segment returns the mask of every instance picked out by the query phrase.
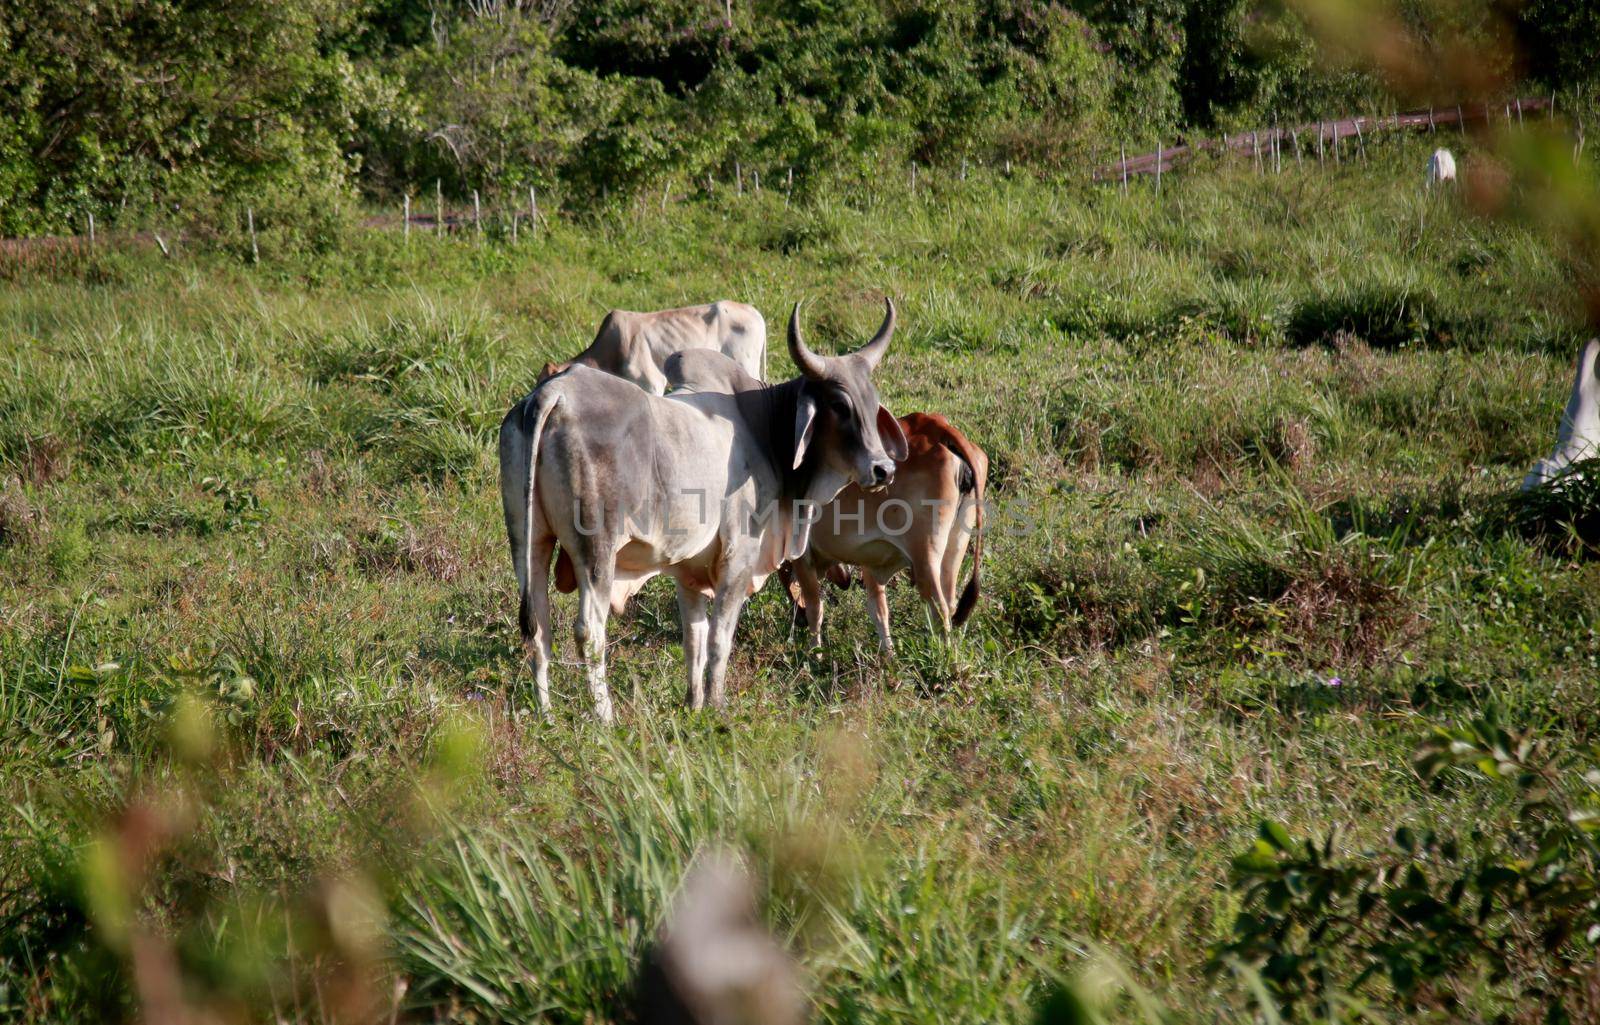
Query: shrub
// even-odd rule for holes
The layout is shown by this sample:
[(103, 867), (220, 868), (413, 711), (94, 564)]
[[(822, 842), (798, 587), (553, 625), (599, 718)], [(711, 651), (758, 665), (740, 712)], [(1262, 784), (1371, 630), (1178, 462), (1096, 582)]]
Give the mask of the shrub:
[(1172, 568), (1191, 577), (1182, 582), (1174, 612), (1181, 624), (1223, 629), (1226, 637), (1244, 634), (1253, 653), (1292, 654), (1312, 665), (1334, 669), (1375, 663), (1392, 655), (1395, 648), (1415, 636), (1420, 627), (1420, 581), (1413, 576), (1418, 553), (1410, 547), (1410, 531), (1404, 523), (1383, 537), (1366, 534), (1358, 523), (1341, 532), (1328, 510), (1318, 509), (1295, 490), (1284, 491), (1286, 524), (1276, 527), (1242, 518), (1213, 520), (1191, 530)]
[(20, 479), (12, 477), (0, 481), (0, 546), (30, 542), (40, 534), (44, 524), (43, 511), (30, 501)]
[(1600, 1008), (1592, 979), (1600, 928), (1600, 766), (1593, 752), (1554, 755), (1532, 735), (1507, 732), (1492, 710), (1463, 727), (1437, 730), (1419, 749), (1415, 767), (1422, 779), (1442, 784), (1463, 769), (1468, 777), (1508, 786), (1518, 805), (1504, 835), (1398, 828), (1386, 848), (1351, 856), (1339, 851), (1337, 830), (1321, 841), (1297, 841), (1278, 823), (1264, 822), (1255, 846), (1234, 860), (1234, 883), (1244, 898), (1230, 938), (1213, 949), (1214, 970), (1239, 962), (1258, 969), (1272, 999), (1285, 1010), (1322, 1008), (1336, 988), (1358, 993), (1382, 978), (1403, 1007), (1434, 1006), (1450, 1011), (1481, 968), (1509, 1010), (1535, 1004), (1546, 1022), (1591, 1021)]

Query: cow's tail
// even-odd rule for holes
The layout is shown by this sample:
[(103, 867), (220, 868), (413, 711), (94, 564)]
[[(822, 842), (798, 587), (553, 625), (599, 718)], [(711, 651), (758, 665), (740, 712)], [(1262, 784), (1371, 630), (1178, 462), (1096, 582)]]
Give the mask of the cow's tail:
[(969, 618), (979, 597), (983, 545), (987, 455), (948, 422), (936, 421), (939, 442), (964, 462), (973, 475), (975, 506), (975, 536), (971, 576), (963, 590), (952, 618), (952, 626), (963, 626)]
[(543, 431), (550, 414), (560, 405), (563, 397), (559, 393), (551, 395), (542, 387), (533, 392), (507, 416), (501, 427), (500, 450), (502, 503), (519, 594), (519, 626), (524, 642), (528, 642), (534, 634), (529, 589), (534, 572), (547, 572), (549, 568), (533, 566), (531, 535), (533, 527), (537, 459)]

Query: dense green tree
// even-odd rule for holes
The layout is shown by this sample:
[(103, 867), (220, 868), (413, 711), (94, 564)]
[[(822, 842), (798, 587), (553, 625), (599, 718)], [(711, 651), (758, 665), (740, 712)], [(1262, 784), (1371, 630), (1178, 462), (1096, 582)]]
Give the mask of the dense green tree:
[(7, 0), (0, 9), (0, 156), (0, 230), (12, 232), (62, 227), (95, 210), (176, 202), (183, 204), (222, 194), (246, 196), (292, 181), (340, 193), (354, 167), (344, 154), (354, 108), (363, 93), (362, 75), (340, 46), (357, 22), (359, 8), (334, 0), (105, 0), (92, 4), (50, 0)]
[[(250, 203), (265, 220), (302, 228), (327, 218), (358, 187), (379, 198), (440, 183), (450, 196), (535, 185), (560, 190), (575, 204), (609, 193), (730, 175), (736, 162), (752, 168), (867, 166), (887, 158), (936, 162), (972, 158), (1069, 167), (1112, 138), (1144, 140), (1249, 123), (1321, 116), (1379, 102), (1376, 79), (1324, 61), (1295, 5), (1283, 0), (426, 0), (0, 0), (0, 233), (62, 230), (92, 213), (225, 220)], [(1532, 0), (1513, 14), (1527, 74), (1553, 86), (1595, 81), (1600, 9), (1593, 1)], [(1404, 0), (1399, 9), (1426, 45), (1461, 35), (1508, 43), (1507, 15), (1491, 0), (1442, 7), (1430, 0)]]
[(1516, 26), (1527, 73), (1545, 83), (1556, 87), (1585, 86), (1591, 90), (1600, 84), (1600, 3), (1595, 0), (1526, 0), (1517, 11)]

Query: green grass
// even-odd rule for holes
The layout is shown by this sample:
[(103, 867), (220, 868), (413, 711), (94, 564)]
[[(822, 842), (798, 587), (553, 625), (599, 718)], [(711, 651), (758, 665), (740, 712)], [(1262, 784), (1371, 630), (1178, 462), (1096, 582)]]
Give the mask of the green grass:
[[(77, 276), (0, 283), (0, 935), (0, 1018), (88, 1021), (138, 1005), (128, 920), (170, 939), (193, 1000), (248, 1017), (316, 1018), (348, 991), (406, 1004), (420, 1020), (625, 1019), (630, 976), (687, 863), (705, 842), (735, 840), (760, 869), (766, 918), (802, 959), (823, 1021), (1025, 1021), (1062, 980), (1120, 978), (1101, 1010), (1112, 1019), (1234, 1020), (1251, 1014), (1252, 980), (1202, 970), (1238, 905), (1227, 868), (1266, 817), (1361, 848), (1403, 821), (1503, 829), (1514, 804), (1501, 792), (1425, 788), (1407, 766), (1427, 728), (1497, 703), (1508, 720), (1574, 746), (1597, 741), (1600, 577), (1579, 546), (1532, 530), (1502, 496), (1551, 443), (1581, 333), (1563, 254), (1520, 229), (1470, 219), (1448, 194), (1420, 190), (1423, 149), (1408, 143), (1365, 164), (1261, 178), (1222, 166), (1118, 191), (1023, 179), (925, 177), (915, 198), (844, 183), (790, 209), (774, 194), (612, 212), (518, 245), (353, 232), (339, 252), (243, 265), (233, 249), (106, 253)], [(686, 714), (672, 589), (657, 581), (612, 626), (611, 676), (622, 722), (612, 735), (590, 723), (562, 600), (554, 722), (538, 722), (519, 652), (491, 444), (500, 418), (546, 362), (581, 349), (607, 307), (650, 309), (729, 296), (757, 304), (768, 317), (774, 375), (788, 373), (780, 326), (802, 296), (814, 346), (858, 344), (874, 327), (883, 291), (900, 300), (902, 325), (878, 380), (891, 409), (941, 411), (990, 453), (993, 495), (1009, 510), (991, 533), (985, 597), (968, 631), (948, 647), (927, 640), (913, 589), (890, 591), (901, 653), (884, 666), (858, 589), (833, 595), (824, 652), (803, 653), (775, 588), (756, 596), (741, 621), (726, 716)], [(1469, 1007), (1498, 1008), (1524, 980), (1463, 985)], [(146, 864), (117, 863), (150, 820), (162, 853)]]

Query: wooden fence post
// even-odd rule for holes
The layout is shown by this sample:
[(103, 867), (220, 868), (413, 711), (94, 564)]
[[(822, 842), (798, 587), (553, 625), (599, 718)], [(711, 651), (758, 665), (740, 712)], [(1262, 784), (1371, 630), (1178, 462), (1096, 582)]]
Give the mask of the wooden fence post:
[(411, 219), (411, 205), (409, 193), (404, 194), (403, 211), (403, 239), (406, 244), (409, 244), (410, 227)]
[(540, 216), (537, 201), (537, 194), (536, 187), (530, 186), (529, 190), (531, 219), (530, 226), (531, 231), (536, 230), (539, 224)]
[(95, 223), (94, 214), (90, 211), (87, 215), (88, 225), (88, 233), (89, 245), (93, 247), (96, 240)]
[(753, 169), (753, 190), (755, 194), (759, 195), (761, 191), (761, 183), (759, 169)]
[(1125, 197), (1127, 193), (1128, 175), (1125, 143), (1121, 143), (1121, 186)]
[(1357, 115), (1354, 119), (1360, 155), (1364, 158), (1365, 156), (1364, 139), (1361, 129), (1361, 117)]
[(1430, 133), (1436, 133), (1436, 126), (1435, 124), (1433, 108), (1430, 107), (1428, 112)]
[(1516, 105), (1517, 119), (1519, 127), (1522, 127), (1523, 123), (1523, 111), (1520, 96), (1516, 100)]
[(1324, 163), (1324, 149), (1323, 124), (1319, 120), (1318, 127), (1318, 153), (1319, 167)]
[(911, 161), (909, 169), (909, 185), (910, 191), (914, 196), (916, 189), (916, 176), (917, 166), (915, 161)]
[(436, 178), (436, 235), (442, 235), (444, 231), (444, 220), (442, 196), (442, 180)]
[(479, 191), (474, 188), (473, 193), (474, 215), (475, 232), (480, 243), (482, 239), (481, 210)]
[(1464, 117), (1462, 107), (1458, 104), (1456, 107), (1456, 115), (1459, 133), (1464, 136), (1465, 132), (1465, 128)]
[(253, 209), (247, 206), (247, 224), (251, 243), (252, 259), (252, 263), (259, 264), (259, 253), (255, 228), (253, 217)]
[(1291, 128), (1291, 136), (1297, 167), (1300, 167), (1302, 158), (1300, 147), (1298, 141), (1298, 136), (1297, 129)]

